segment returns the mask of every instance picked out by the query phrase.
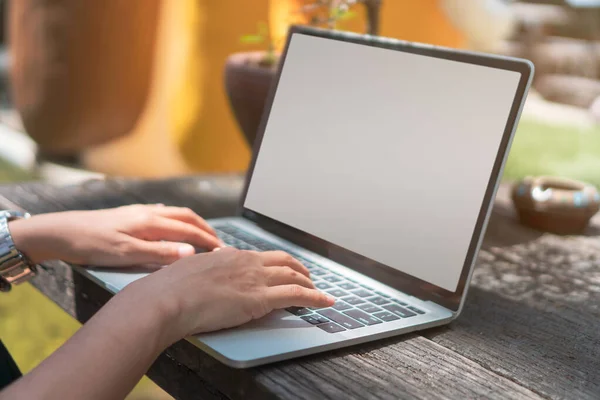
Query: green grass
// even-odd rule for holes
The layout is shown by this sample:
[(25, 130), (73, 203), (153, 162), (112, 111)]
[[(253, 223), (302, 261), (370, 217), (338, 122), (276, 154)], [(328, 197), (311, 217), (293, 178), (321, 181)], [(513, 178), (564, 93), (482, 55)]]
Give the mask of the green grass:
[(504, 175), (504, 179), (514, 180), (530, 175), (553, 175), (585, 181), (600, 187), (600, 128), (582, 128), (550, 125), (528, 120), (522, 120), (518, 128), (509, 156)]
[(25, 181), (29, 180), (34, 179), (34, 175), (26, 171), (24, 171), (16, 167), (4, 160), (5, 159), (0, 158), (0, 184), (3, 183), (19, 181)]
[(22, 371), (26, 372), (31, 370), (56, 349), (79, 328), (80, 324), (29, 284), (16, 286), (7, 294), (0, 294), (0, 336)]

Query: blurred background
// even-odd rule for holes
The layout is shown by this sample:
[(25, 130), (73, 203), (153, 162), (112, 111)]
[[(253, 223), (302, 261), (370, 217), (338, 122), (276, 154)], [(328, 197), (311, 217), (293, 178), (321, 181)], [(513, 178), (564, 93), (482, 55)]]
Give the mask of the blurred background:
[[(288, 27), (296, 23), (373, 34), (438, 45), (524, 57), (533, 61), (537, 70), (505, 171), (504, 180), (514, 180), (529, 175), (557, 175), (600, 184), (600, 0), (372, 0), (354, 1), (332, 0), (53, 0), (0, 0), (0, 184), (37, 179), (60, 185), (113, 176), (154, 178), (209, 173), (242, 173), (248, 165), (251, 146)], [(26, 284), (0, 297), (0, 336), (26, 373), (76, 331), (80, 325)], [(133, 400), (171, 398), (145, 378), (130, 396)]]

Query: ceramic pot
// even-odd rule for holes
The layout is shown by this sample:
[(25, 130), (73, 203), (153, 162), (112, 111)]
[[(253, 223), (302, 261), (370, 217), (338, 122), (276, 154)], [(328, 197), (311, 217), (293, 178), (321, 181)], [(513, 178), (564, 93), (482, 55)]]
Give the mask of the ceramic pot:
[(89, 146), (100, 144), (128, 134), (136, 123), (145, 105), (151, 80), (159, 13), (161, 0), (105, 0), (99, 1), (47, 0), (19, 0), (9, 2), (9, 37), (11, 57), (10, 77), (13, 99), (27, 133), (37, 142), (41, 152), (54, 155), (73, 154)]
[(529, 177), (513, 185), (512, 199), (517, 211), (521, 223), (538, 230), (560, 234), (582, 234), (588, 226), (590, 220), (598, 211), (600, 207), (600, 194), (596, 188), (586, 183), (568, 179), (555, 177)]
[(260, 61), (264, 59), (266, 52), (233, 53), (227, 60), (225, 67), (225, 87), (232, 111), (238, 124), (250, 146), (254, 143), (264, 110), (270, 87), (275, 75), (275, 66), (271, 67), (260, 65)]

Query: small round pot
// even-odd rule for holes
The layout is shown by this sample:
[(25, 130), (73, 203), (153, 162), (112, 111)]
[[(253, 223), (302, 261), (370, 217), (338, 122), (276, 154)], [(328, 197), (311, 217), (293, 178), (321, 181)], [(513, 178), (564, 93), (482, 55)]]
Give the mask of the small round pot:
[(235, 53), (228, 58), (225, 67), (225, 87), (233, 113), (242, 132), (249, 145), (253, 145), (257, 134), (269, 92), (275, 73), (275, 66), (261, 65), (261, 61), (265, 59), (265, 52), (248, 52), (246, 53)]
[(538, 230), (564, 235), (583, 233), (589, 224), (590, 219), (597, 213), (600, 207), (600, 194), (596, 188), (586, 183), (563, 178), (543, 177), (528, 177), (513, 186), (512, 199), (519, 216), (521, 223)]

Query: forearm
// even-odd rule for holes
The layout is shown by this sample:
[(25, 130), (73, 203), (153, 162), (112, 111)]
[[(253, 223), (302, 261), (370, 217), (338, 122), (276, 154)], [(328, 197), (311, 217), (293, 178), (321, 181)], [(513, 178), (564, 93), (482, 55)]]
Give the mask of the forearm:
[[(9, 229), (14, 242), (17, 249), (24, 253), (33, 263), (38, 264), (44, 261), (56, 259), (60, 259), (59, 249), (64, 248), (63, 238), (59, 235), (51, 235), (52, 224), (44, 224), (44, 219), (48, 219), (46, 215), (41, 216), (35, 216), (30, 219), (13, 220), (9, 224)], [(40, 225), (39, 221), (43, 222)]]
[(166, 323), (166, 314), (149, 303), (147, 297), (126, 289), (109, 302), (68, 341), (57, 351), (32, 371), (0, 394), (0, 399), (31, 399), (38, 398), (51, 399), (84, 398), (94, 400), (123, 398), (128, 394), (150, 366), (155, 359), (175, 338), (165, 331)]

